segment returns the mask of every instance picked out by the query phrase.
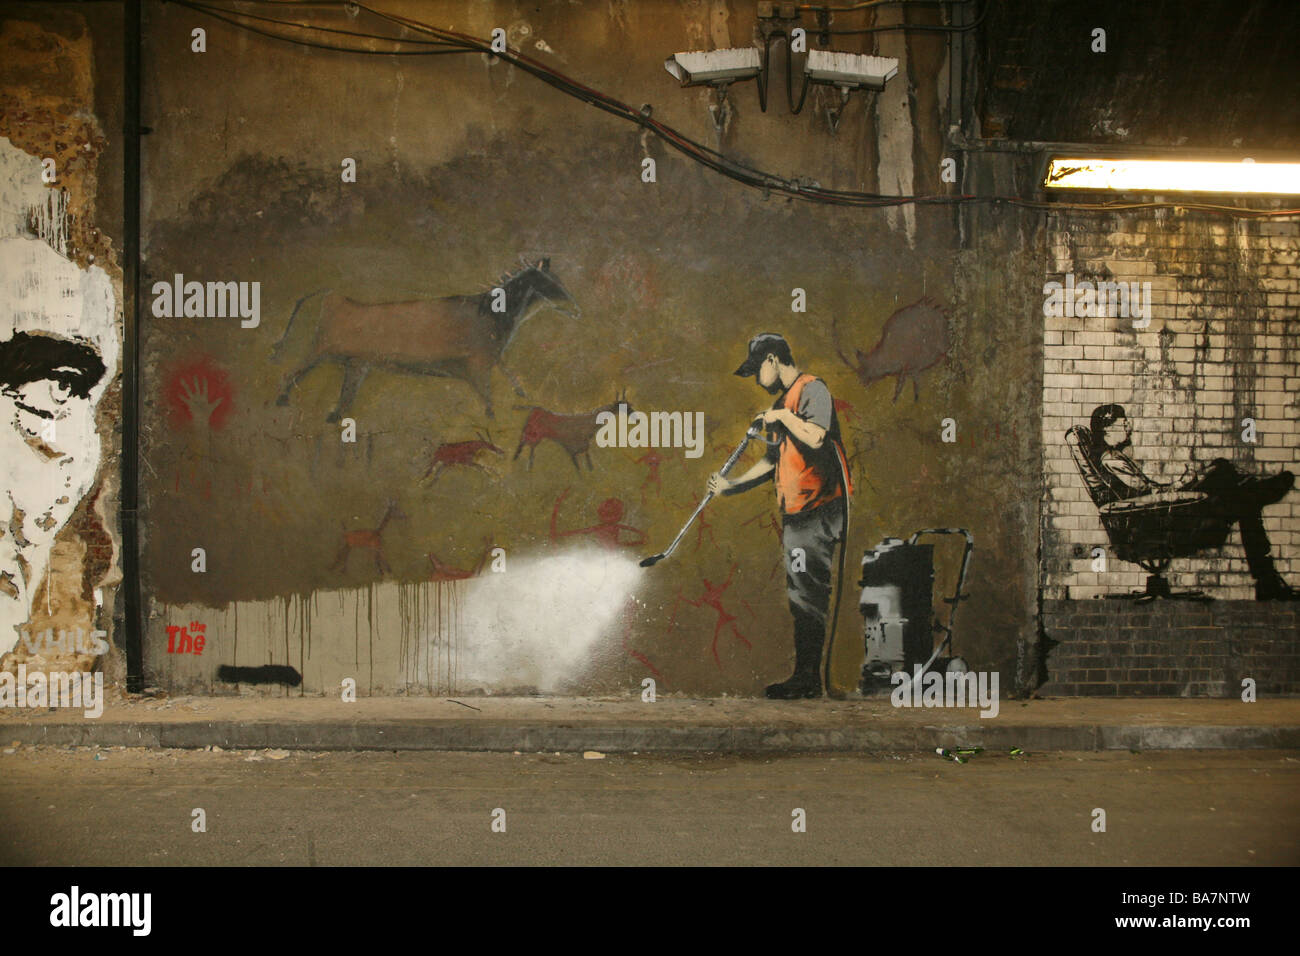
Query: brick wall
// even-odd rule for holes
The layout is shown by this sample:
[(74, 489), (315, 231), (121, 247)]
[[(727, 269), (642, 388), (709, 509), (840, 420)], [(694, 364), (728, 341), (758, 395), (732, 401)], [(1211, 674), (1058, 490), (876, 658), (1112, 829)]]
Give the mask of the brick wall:
[[(1045, 317), (1043, 436), (1045, 457), (1041, 584), (1047, 599), (1085, 598), (1142, 588), (1147, 572), (1116, 558), (1063, 436), (1069, 426), (1086, 425), (1094, 407), (1107, 403), (1123, 404), (1133, 425), (1131, 455), (1153, 479), (1177, 479), (1185, 463), (1223, 457), (1252, 472), (1300, 470), (1300, 218), (1244, 220), (1182, 210), (1136, 210), (1109, 214), (1049, 213), (1045, 281), (1098, 281), (1150, 283), (1150, 325), (1139, 329), (1127, 317)], [(1235, 526), (1223, 548), (1174, 561), (1166, 575), (1174, 588), (1199, 588), (1220, 600), (1254, 600), (1253, 585)], [(1279, 572), (1293, 585), (1300, 585), (1300, 488), (1262, 512)], [(1108, 548), (1105, 571), (1092, 570), (1095, 546)], [(1256, 443), (1242, 441), (1242, 419), (1256, 422)]]
[(1257, 697), (1300, 694), (1300, 610), (1291, 602), (1219, 601), (1204, 603), (1185, 601), (1158, 601), (1141, 604), (1125, 600), (1070, 601), (1046, 599), (1043, 606), (1044, 629), (1053, 643), (1047, 656), (1047, 682), (1038, 689), (1042, 695), (1087, 696), (1240, 697), (1244, 677), (1255, 680)]

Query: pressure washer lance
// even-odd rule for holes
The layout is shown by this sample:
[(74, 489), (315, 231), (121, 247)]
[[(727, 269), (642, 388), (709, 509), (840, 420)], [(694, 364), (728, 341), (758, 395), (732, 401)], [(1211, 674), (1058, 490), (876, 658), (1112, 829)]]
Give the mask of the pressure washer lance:
[[(644, 558), (640, 563), (640, 567), (650, 567), (671, 555), (691, 526), (714, 496), (714, 492), (708, 492), (667, 549), (661, 553)], [(719, 470), (719, 474), (725, 477), (743, 454), (751, 441), (758, 440), (768, 444), (776, 444), (767, 440), (755, 426), (751, 425), (747, 431), (744, 439), (737, 447)]]

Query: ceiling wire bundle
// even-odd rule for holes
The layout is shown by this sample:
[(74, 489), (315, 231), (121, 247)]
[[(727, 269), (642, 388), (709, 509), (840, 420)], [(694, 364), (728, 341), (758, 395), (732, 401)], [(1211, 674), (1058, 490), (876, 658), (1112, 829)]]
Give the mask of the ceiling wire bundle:
[[(904, 196), (826, 188), (804, 179), (781, 177), (740, 163), (653, 118), (648, 105), (639, 110), (588, 86), (514, 49), (494, 50), (489, 41), (377, 9), (356, 0), (321, 0), (310, 5), (338, 7), (361, 12), (422, 37), (401, 37), (299, 22), (212, 6), (199, 0), (170, 0), (176, 4), (260, 36), (314, 49), (374, 56), (424, 56), (481, 53), (502, 59), (563, 93), (647, 130), (687, 157), (735, 181), (760, 190), (827, 205), (873, 208), (893, 207), (910, 204), (946, 206), (981, 203), (1045, 210), (1125, 211), (1139, 209), (1192, 209), (1243, 218), (1300, 215), (1300, 209), (1273, 210), (1207, 203), (1174, 201), (1085, 203), (1030, 200), (1019, 197), (960, 194)], [(387, 44), (389, 49), (317, 41), (255, 25), (268, 24), (277, 28)], [(800, 6), (801, 11), (861, 10), (899, 0), (875, 0), (846, 7)], [(293, 0), (252, 0), (266, 6), (305, 6)], [(923, 25), (901, 25), (906, 30), (920, 29)], [(929, 0), (933, 2), (965, 2), (969, 0)]]

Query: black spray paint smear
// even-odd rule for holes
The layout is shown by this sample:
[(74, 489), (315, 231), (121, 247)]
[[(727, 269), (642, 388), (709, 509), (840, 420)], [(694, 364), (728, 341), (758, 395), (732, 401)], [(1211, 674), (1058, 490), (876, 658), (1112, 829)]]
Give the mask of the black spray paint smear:
[(281, 683), (297, 687), (303, 681), (297, 669), (284, 665), (267, 665), (256, 667), (245, 667), (221, 665), (217, 673), (217, 680), (232, 683), (268, 684)]

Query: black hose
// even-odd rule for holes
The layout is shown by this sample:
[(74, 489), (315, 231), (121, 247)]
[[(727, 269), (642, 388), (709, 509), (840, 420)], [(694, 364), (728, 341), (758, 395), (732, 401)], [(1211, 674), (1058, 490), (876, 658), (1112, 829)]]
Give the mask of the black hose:
[(833, 449), (840, 470), (841, 482), (843, 518), (843, 526), (840, 542), (838, 567), (834, 601), (827, 644), (823, 657), (822, 670), (823, 685), (828, 696), (831, 688), (830, 679), (834, 643), (838, 620), (845, 565), (845, 556), (849, 527), (849, 484), (845, 458), (839, 443), (835, 441)]

